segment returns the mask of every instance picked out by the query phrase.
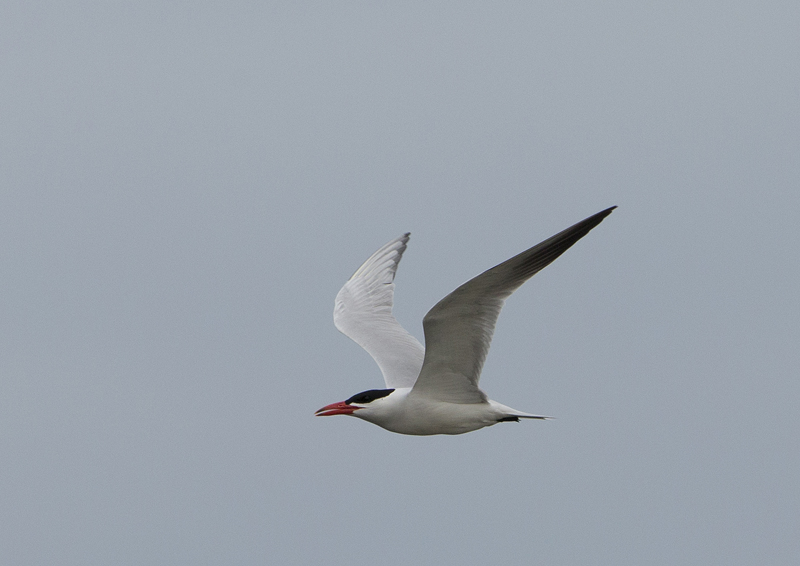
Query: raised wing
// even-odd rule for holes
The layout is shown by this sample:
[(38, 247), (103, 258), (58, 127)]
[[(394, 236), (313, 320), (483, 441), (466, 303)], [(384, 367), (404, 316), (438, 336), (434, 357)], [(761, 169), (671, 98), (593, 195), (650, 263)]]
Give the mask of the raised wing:
[(478, 387), (479, 378), (492, 338), (497, 318), (506, 299), (527, 280), (554, 260), (601, 222), (615, 207), (611, 207), (584, 220), (468, 281), (436, 304), (426, 315), (423, 322), (426, 346), (423, 367), (411, 393), (446, 402), (459, 403), (482, 403), (488, 399)]
[(392, 313), (395, 272), (411, 234), (407, 233), (389, 242), (373, 254), (353, 275), (338, 293), (335, 301), (334, 322), (338, 329), (365, 349), (377, 363), (383, 374), (387, 388), (411, 387), (415, 382), (422, 366), (424, 355), (424, 347), (398, 323)]

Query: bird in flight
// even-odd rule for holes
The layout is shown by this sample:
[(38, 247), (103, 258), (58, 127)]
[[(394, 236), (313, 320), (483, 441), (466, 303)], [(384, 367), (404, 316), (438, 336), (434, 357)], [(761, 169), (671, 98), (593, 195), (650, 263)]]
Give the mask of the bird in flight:
[(423, 319), (425, 347), (399, 324), (392, 313), (395, 273), (410, 237), (407, 233), (389, 242), (378, 250), (356, 271), (339, 292), (335, 300), (334, 323), (338, 329), (365, 349), (377, 363), (384, 377), (386, 388), (363, 391), (344, 401), (328, 405), (315, 412), (317, 416), (350, 415), (375, 424), (393, 432), (410, 435), (461, 434), (503, 422), (548, 418), (519, 411), (489, 399), (478, 386), (481, 371), (489, 349), (497, 318), (506, 299), (526, 281), (553, 261), (595, 227), (614, 210), (613, 206), (589, 217), (466, 282), (436, 304)]

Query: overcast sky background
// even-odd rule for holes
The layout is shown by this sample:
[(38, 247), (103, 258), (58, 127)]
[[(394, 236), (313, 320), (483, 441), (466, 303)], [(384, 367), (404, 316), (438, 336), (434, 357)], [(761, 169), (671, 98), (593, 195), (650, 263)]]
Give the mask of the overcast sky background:
[[(800, 553), (800, 236), (800, 2), (334, 2), (4, 2), (0, 29), (0, 563), (16, 565), (269, 564), (796, 564)], [(512, 296), (501, 316), (481, 384), (494, 400), (556, 420), (503, 424), (459, 437), (404, 437), (352, 418), (314, 418), (315, 409), (383, 383), (369, 355), (333, 328), (333, 300), (341, 285), (374, 250), (406, 230), (413, 234), (396, 279), (396, 316), (422, 340), (421, 318), (434, 303), (467, 279), (611, 204), (620, 207), (601, 225)]]

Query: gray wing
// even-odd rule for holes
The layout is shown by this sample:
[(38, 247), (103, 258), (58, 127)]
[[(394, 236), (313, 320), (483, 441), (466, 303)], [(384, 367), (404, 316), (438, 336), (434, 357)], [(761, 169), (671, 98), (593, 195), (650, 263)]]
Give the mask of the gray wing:
[(411, 235), (407, 233), (389, 242), (373, 254), (353, 275), (337, 294), (334, 311), (334, 323), (338, 329), (365, 349), (375, 360), (382, 372), (387, 388), (412, 387), (423, 364), (424, 349), (420, 342), (406, 331), (392, 315), (395, 272)]
[(584, 220), (468, 281), (436, 304), (424, 317), (425, 353), (423, 367), (411, 393), (446, 402), (459, 403), (482, 403), (488, 399), (478, 386), (480, 375), (492, 338), (497, 318), (506, 299), (527, 280), (549, 264), (601, 222), (615, 207), (611, 207)]

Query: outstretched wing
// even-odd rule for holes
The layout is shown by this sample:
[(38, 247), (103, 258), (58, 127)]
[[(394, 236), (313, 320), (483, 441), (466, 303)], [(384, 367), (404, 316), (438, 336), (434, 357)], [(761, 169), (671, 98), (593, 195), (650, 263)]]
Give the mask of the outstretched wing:
[(423, 322), (426, 345), (424, 363), (412, 393), (445, 402), (462, 403), (480, 403), (486, 401), (486, 396), (478, 387), (480, 373), (490, 346), (497, 318), (506, 299), (527, 280), (554, 260), (601, 222), (615, 207), (611, 207), (584, 220), (468, 281), (436, 304), (426, 315)]
[(377, 363), (383, 374), (387, 388), (411, 387), (415, 382), (422, 366), (424, 355), (424, 347), (398, 323), (392, 313), (395, 272), (411, 234), (407, 233), (389, 242), (373, 254), (353, 275), (338, 293), (335, 301), (334, 322), (338, 329), (365, 349)]

